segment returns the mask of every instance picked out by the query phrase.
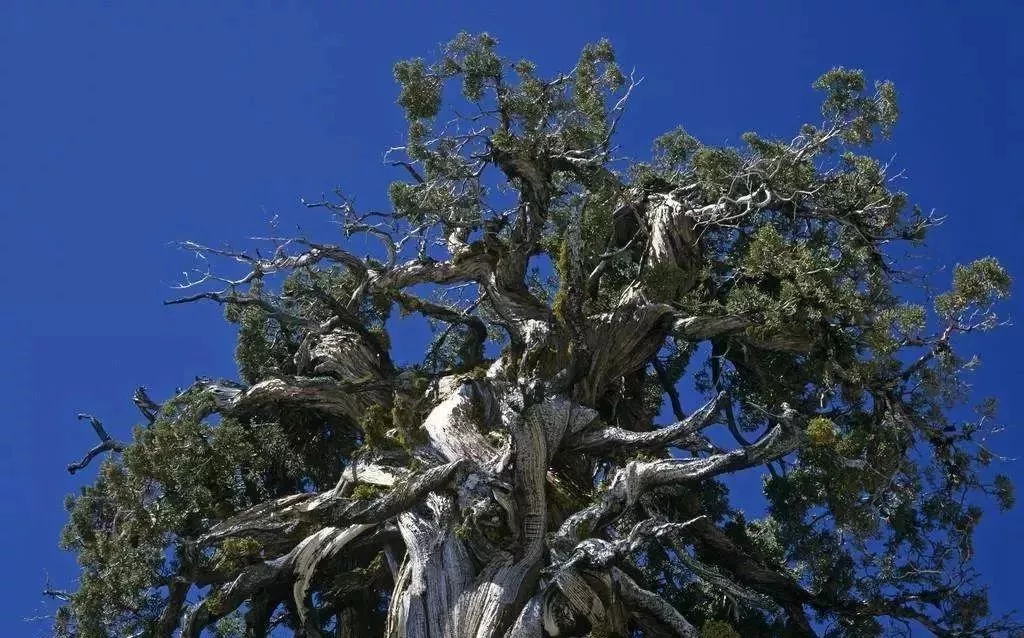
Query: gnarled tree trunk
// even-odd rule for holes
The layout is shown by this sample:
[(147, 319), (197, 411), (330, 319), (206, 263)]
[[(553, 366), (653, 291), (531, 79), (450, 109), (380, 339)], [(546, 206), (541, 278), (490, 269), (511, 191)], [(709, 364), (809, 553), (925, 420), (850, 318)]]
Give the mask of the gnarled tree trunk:
[[(1009, 280), (994, 261), (958, 271), (960, 287), (938, 304), (943, 330), (929, 338), (923, 316), (893, 293), (894, 271), (881, 247), (920, 236), (932, 222), (907, 208), (875, 160), (846, 153), (836, 169), (821, 170), (828, 158), (887, 131), (896, 112), (889, 84), (864, 95), (862, 75), (838, 69), (823, 78), (827, 121), (785, 144), (747, 135), (748, 151), (704, 147), (680, 130), (658, 139), (656, 160), (619, 172), (611, 142), (630, 91), (606, 42), (587, 47), (573, 72), (542, 81), (528, 63), (506, 64), (489, 36), (459, 36), (435, 66), (409, 60), (395, 67), (411, 132), (399, 165), (412, 179), (391, 187), (392, 211), (359, 212), (348, 199), (307, 204), (336, 212), (345, 233), (379, 238), (383, 249), (362, 259), (340, 245), (276, 239), (272, 258), (186, 243), (190, 251), (244, 263), (250, 273), (234, 281), (208, 272), (184, 287), (220, 285), (170, 303), (207, 299), (223, 304), (241, 332), (236, 353), (245, 382), (201, 379), (162, 406), (140, 389), (134, 400), (148, 423), (130, 444), (115, 440), (90, 416), (101, 444), (68, 470), (77, 471), (104, 452), (122, 453), (75, 502), (65, 540), (86, 566), (81, 586), (58, 621), (58, 633), (93, 638), (114, 634), (198, 637), (211, 628), (262, 638), (283, 627), (308, 638), (382, 635), (392, 638), (674, 637), (814, 634), (808, 611), (856, 636), (874, 635), (887, 622), (915, 622), (939, 635), (997, 635), (1013, 623), (983, 624), (966, 562), (974, 519), (962, 495), (966, 485), (985, 489), (975, 468), (988, 461), (965, 447), (978, 432), (941, 421), (949, 399), (961, 390), (950, 347), (952, 335), (995, 325), (987, 312), (1006, 291)], [(436, 338), (417, 365), (395, 364), (388, 331), (393, 308), (427, 318), (436, 328)], [(769, 516), (754, 522), (729, 504), (722, 476), (748, 470), (765, 473)], [(442, 86), (459, 77), (474, 114), (441, 125)], [(542, 254), (555, 263), (550, 282), (532, 274), (531, 260)], [(679, 391), (686, 381), (702, 399), (689, 407)], [(266, 277), (287, 274), (280, 292), (267, 290)], [(900, 355), (921, 348), (911, 366)], [(664, 403), (675, 419), (656, 418)]]

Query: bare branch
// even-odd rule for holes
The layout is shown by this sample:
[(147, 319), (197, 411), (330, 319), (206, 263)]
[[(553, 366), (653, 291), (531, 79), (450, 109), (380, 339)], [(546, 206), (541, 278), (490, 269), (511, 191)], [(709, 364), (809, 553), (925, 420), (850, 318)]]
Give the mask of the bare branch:
[(644, 612), (657, 620), (660, 626), (670, 630), (674, 636), (681, 638), (697, 638), (700, 634), (695, 627), (691, 624), (670, 604), (660, 596), (637, 585), (635, 581), (621, 569), (613, 567), (611, 571), (613, 579), (618, 585), (624, 600), (629, 607), (638, 611)]
[(293, 527), (300, 523), (313, 524), (320, 522), (340, 526), (384, 521), (411, 507), (427, 494), (449, 482), (455, 473), (467, 466), (468, 461), (457, 461), (428, 469), (409, 476), (396, 484), (392, 489), (377, 499), (367, 500), (344, 498), (334, 489), (318, 494), (301, 493), (263, 503), (212, 526), (197, 542), (202, 546), (212, 545), (232, 536), (268, 536)]
[[(654, 449), (686, 444), (695, 444), (702, 445), (700, 441), (690, 439), (695, 435), (713, 423), (725, 401), (725, 393), (720, 393), (689, 417), (666, 427), (647, 432), (637, 432), (615, 427), (611, 427), (585, 432), (568, 444), (568, 449), (576, 451), (596, 451), (612, 449), (628, 452), (643, 449)], [(707, 446), (705, 441), (702, 446)]]
[(674, 415), (679, 422), (687, 418), (681, 404), (679, 393), (669, 377), (666, 368), (659, 358), (656, 356), (650, 360), (664, 392), (669, 396)]
[(562, 547), (576, 545), (587, 530), (595, 530), (625, 508), (634, 504), (639, 496), (654, 488), (700, 481), (755, 466), (781, 457), (795, 450), (799, 444), (802, 435), (790, 421), (784, 420), (751, 446), (702, 458), (670, 459), (643, 462), (631, 461), (624, 467), (616, 471), (608, 487), (597, 502), (573, 515), (563, 523), (556, 536), (556, 543)]
[(72, 596), (71, 592), (53, 589), (48, 586), (43, 589), (42, 594), (50, 598), (64, 602), (68, 602), (71, 600)]
[(78, 415), (78, 420), (88, 420), (101, 442), (96, 446), (87, 452), (81, 461), (67, 465), (68, 472), (72, 475), (88, 466), (91, 461), (97, 456), (105, 452), (122, 452), (126, 446), (125, 443), (115, 440), (107, 433), (101, 421), (94, 416), (82, 413)]
[(133, 402), (147, 421), (151, 424), (155, 421), (160, 410), (161, 406), (151, 399), (148, 395), (146, 388), (140, 385), (133, 394)]

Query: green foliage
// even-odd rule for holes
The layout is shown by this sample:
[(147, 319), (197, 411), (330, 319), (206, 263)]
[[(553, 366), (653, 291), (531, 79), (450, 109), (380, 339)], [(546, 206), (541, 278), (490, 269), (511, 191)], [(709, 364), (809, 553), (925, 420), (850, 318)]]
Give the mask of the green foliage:
[(656, 165), (675, 170), (682, 170), (700, 147), (699, 141), (688, 133), (682, 127), (678, 127), (656, 138), (653, 145)]
[(889, 136), (899, 114), (894, 85), (890, 82), (876, 82), (874, 95), (864, 95), (866, 84), (863, 71), (846, 69), (838, 67), (821, 76), (814, 84), (815, 88), (825, 93), (822, 108), (822, 114), (833, 123), (844, 125), (843, 138), (850, 143), (867, 144), (874, 140), (873, 130), (879, 128), (885, 137)]
[(734, 149), (703, 146), (694, 151), (691, 163), (691, 167), (696, 181), (700, 186), (706, 197), (716, 199), (728, 193), (732, 186), (733, 180), (736, 174), (742, 167), (743, 159), (740, 153)]
[(214, 626), (214, 638), (243, 638), (246, 634), (246, 630), (244, 618), (242, 614), (235, 612), (217, 621)]
[(839, 440), (834, 423), (829, 419), (822, 417), (814, 417), (809, 422), (807, 429), (807, 434), (811, 445), (828, 448), (834, 448)]
[(362, 483), (356, 486), (353, 491), (351, 497), (357, 500), (373, 500), (387, 491), (383, 488), (376, 485)]
[(988, 311), (990, 306), (1008, 295), (1011, 283), (1011, 279), (1003, 267), (991, 256), (973, 262), (967, 265), (957, 265), (954, 274), (952, 289), (948, 292), (938, 296), (935, 301), (936, 310), (944, 319), (953, 320), (972, 307), (984, 311)]
[(447, 75), (463, 74), (463, 94), (467, 100), (476, 102), (483, 99), (484, 88), (487, 83), (497, 83), (501, 81), (503, 70), (503, 62), (494, 50), (498, 42), (485, 32), (476, 36), (463, 32), (458, 35), (447, 47), (445, 56), (441, 64)]
[(413, 380), (412, 395), (396, 392), (389, 404), (370, 405), (358, 423), (363, 436), (363, 451), (372, 451), (401, 450), (411, 452), (419, 445), (425, 442), (426, 435), (419, 426), (425, 416), (425, 404), (422, 397), (426, 378), (417, 374)]
[(262, 557), (263, 545), (259, 540), (251, 537), (228, 538), (218, 547), (213, 556), (213, 564), (216, 569), (226, 571), (235, 571), (254, 562)]
[(589, 44), (584, 47), (574, 72), (572, 102), (575, 109), (574, 116), (565, 132), (566, 141), (571, 148), (594, 148), (604, 144), (609, 133), (605, 96), (607, 92), (614, 92), (622, 86), (625, 79), (615, 62), (615, 53), (609, 41), (602, 40), (594, 44)]
[(1014, 486), (1009, 478), (1003, 474), (997, 474), (993, 482), (994, 491), (1000, 506), (1005, 511), (1011, 509), (1015, 503), (1015, 495)]
[(410, 120), (430, 118), (437, 114), (441, 105), (441, 84), (438, 78), (429, 72), (422, 59), (414, 59), (397, 62), (394, 67), (394, 77), (401, 87), (401, 91), (398, 102), (405, 111)]
[(690, 284), (690, 273), (676, 265), (671, 263), (660, 263), (648, 269), (643, 275), (648, 287), (648, 298), (652, 301), (661, 301), (668, 302), (675, 301), (679, 296), (680, 292)]
[[(109, 627), (119, 628), (116, 635), (130, 635), (154, 623), (162, 609), (156, 588), (166, 573), (181, 568), (198, 569), (203, 564), (239, 565), (252, 559), (259, 550), (250, 538), (227, 544), (210, 558), (198, 557), (200, 565), (186, 562), (179, 543), (204, 531), (206, 521), (219, 519), (271, 497), (292, 493), (297, 487), (304, 466), (280, 426), (266, 423), (254, 428), (227, 418), (214, 426), (205, 421), (213, 406), (208, 396), (193, 391), (168, 404), (158, 420), (149, 427), (136, 429), (133, 443), (124, 451), (121, 462), (104, 461), (95, 482), (68, 499), (69, 521), (62, 534), (61, 547), (76, 553), (83, 571), (80, 584), (69, 605), (77, 638), (105, 638)], [(164, 547), (176, 548), (180, 552), (168, 559)]]
[(568, 295), (569, 293), (565, 283), (570, 275), (569, 268), (570, 251), (568, 241), (564, 238), (560, 243), (554, 267), (561, 283), (553, 298), (552, 309), (555, 317), (564, 324), (566, 320), (565, 312), (566, 306), (569, 302)]
[(730, 624), (726, 622), (718, 620), (707, 621), (702, 627), (700, 634), (701, 638), (740, 638), (740, 634), (736, 632)]
[[(239, 326), (238, 339), (235, 352), (235, 359), (239, 369), (240, 376), (249, 383), (253, 383), (275, 369), (275, 353), (272, 343), (275, 326), (264, 309), (256, 305), (230, 303), (225, 305), (225, 316), (227, 320)], [(255, 284), (246, 299), (258, 299), (262, 293), (262, 285)]]

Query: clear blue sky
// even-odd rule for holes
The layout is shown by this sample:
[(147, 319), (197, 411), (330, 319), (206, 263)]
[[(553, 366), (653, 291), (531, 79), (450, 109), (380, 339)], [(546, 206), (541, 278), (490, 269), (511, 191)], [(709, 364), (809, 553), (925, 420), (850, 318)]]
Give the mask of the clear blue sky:
[[(45, 635), (49, 625), (22, 620), (51, 610), (38, 594), (47, 573), (56, 587), (74, 579), (74, 560), (57, 549), (63, 496), (91, 477), (90, 470), (70, 478), (63, 467), (96, 442), (74, 414), (85, 410), (101, 416), (115, 435), (126, 436), (137, 417), (129, 398), (135, 385), (146, 384), (159, 399), (198, 374), (232, 376), (232, 335), (214, 306), (161, 307), (190, 258), (166, 246), (170, 240), (232, 241), (267, 232), (267, 220), (279, 212), (284, 230), (295, 224), (313, 227), (315, 215), (297, 203), (338, 185), (369, 203), (380, 202), (394, 170), (380, 166), (381, 151), (400, 140), (404, 128), (389, 67), (398, 58), (428, 53), (459, 30), (488, 30), (500, 38), (508, 55), (534, 57), (547, 70), (570, 67), (583, 42), (610, 36), (624, 65), (646, 76), (622, 131), (627, 149), (642, 153), (653, 136), (680, 124), (708, 143), (734, 142), (747, 129), (784, 137), (818, 114), (810, 83), (831, 65), (856, 66), (897, 83), (904, 113), (892, 148), (914, 200), (949, 216), (930, 243), (935, 267), (994, 253), (1018, 278), (1024, 278), (1024, 200), (1021, 171), (1024, 48), (1012, 41), (1024, 31), (1021, 4), (1013, 2), (596, 2), (255, 2), (59, 2), (7, 0), (0, 4), (0, 208), (6, 237), (2, 260), (5, 292), (1, 306), (3, 441), (0, 451), (0, 545), (5, 572), (0, 584), (0, 636)], [(1009, 430), (997, 446), (1009, 455), (1024, 456), (1024, 392), (1020, 328), (1008, 328), (979, 344), (984, 363), (975, 386), (1000, 398)], [(1005, 515), (991, 514), (980, 526), (977, 564), (993, 587), (996, 609), (1014, 606), (1023, 563), (1024, 507)], [(1017, 319), (1024, 315), (1023, 291), (1008, 309)], [(1024, 483), (1024, 459), (1008, 472)]]

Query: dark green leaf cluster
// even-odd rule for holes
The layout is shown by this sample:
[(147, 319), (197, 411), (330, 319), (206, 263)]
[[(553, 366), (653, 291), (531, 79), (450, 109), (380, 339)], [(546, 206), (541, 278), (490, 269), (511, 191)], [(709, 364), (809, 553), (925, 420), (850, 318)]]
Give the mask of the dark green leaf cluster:
[(286, 431), (276, 423), (247, 424), (226, 418), (213, 425), (208, 419), (213, 407), (211, 398), (198, 391), (183, 394), (168, 405), (154, 424), (136, 429), (133, 443), (124, 451), (121, 462), (107, 461), (102, 464), (95, 482), (67, 501), (70, 519), (62, 535), (61, 546), (76, 553), (82, 569), (80, 584), (56, 633), (91, 638), (152, 632), (163, 608), (165, 588), (178, 573), (199, 575), (226, 567), (225, 561), (256, 560), (261, 555), (250, 546), (221, 548), (220, 554), (196, 555), (189, 546), (213, 522), (269, 498), (299, 491), (310, 469)]

